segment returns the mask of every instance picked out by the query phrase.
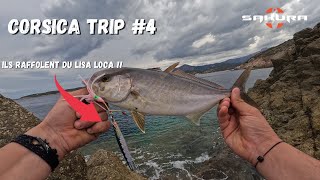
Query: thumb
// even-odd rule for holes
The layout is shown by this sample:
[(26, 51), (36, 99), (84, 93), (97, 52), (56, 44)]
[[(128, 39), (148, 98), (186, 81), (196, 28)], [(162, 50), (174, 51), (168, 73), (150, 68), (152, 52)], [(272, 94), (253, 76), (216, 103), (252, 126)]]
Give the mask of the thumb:
[(231, 99), (232, 107), (236, 109), (237, 111), (241, 112), (246, 110), (251, 107), (251, 106), (244, 101), (241, 97), (240, 89), (238, 88), (234, 88), (232, 91), (231, 95)]

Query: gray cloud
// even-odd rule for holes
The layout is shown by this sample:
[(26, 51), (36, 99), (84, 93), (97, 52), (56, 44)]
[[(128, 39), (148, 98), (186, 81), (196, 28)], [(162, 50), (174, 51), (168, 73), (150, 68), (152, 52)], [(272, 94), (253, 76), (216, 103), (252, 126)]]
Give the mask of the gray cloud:
[[(40, 60), (49, 60), (53, 58), (68, 60), (78, 60), (89, 61), (100, 60), (113, 61), (122, 60), (126, 66), (144, 67), (162, 67), (177, 61), (194, 65), (219, 62), (225, 59), (243, 56), (280, 43), (292, 37), (293, 33), (304, 28), (314, 26), (320, 19), (320, 8), (317, 1), (307, 0), (287, 0), (267, 1), (245, 0), (240, 1), (226, 0), (222, 1), (202, 0), (188, 0), (184, 1), (164, 0), (99, 0), (95, 1), (81, 0), (64, 0), (46, 1), (36, 0), (24, 1), (12, 0), (2, 4), (0, 8), (0, 37), (2, 42), (0, 46), (0, 52), (2, 60), (12, 59), (17, 60), (25, 59)], [(52, 80), (52, 76), (55, 72), (63, 79), (66, 86), (70, 87), (80, 84), (77, 74), (88, 76), (95, 70), (73, 69), (69, 70), (42, 71), (30, 70), (35, 72), (7, 71), (5, 77), (0, 79), (2, 85), (0, 91), (14, 90), (20, 87), (22, 93), (27, 88), (28, 92), (38, 86), (37, 90), (54, 89), (54, 85), (50, 82), (50, 86), (42, 86), (47, 82)], [(78, 19), (81, 24), (81, 36), (74, 35), (38, 36), (9, 35), (6, 28), (8, 21), (13, 18), (38, 18), (43, 19), (47, 18), (66, 19)], [(263, 14), (268, 7), (282, 7), (287, 14), (306, 14), (309, 18), (307, 22), (300, 22), (286, 23), (282, 29), (268, 29), (265, 25), (258, 22), (241, 22), (241, 16), (247, 14)], [(117, 36), (109, 35), (89, 35), (88, 26), (85, 21), (89, 18), (124, 19), (127, 27)], [(147, 33), (143, 35), (132, 35), (131, 26), (134, 19), (147, 19), (155, 18), (158, 29), (155, 36)], [(201, 41), (200, 45), (194, 47), (194, 43)], [(210, 41), (206, 41), (204, 37), (211, 37)], [(15, 85), (11, 82), (20, 82)], [(11, 58), (2, 58), (8, 56)]]
[[(124, 58), (130, 61), (134, 55), (142, 58), (149, 54), (156, 61), (175, 59), (195, 58), (211, 55), (213, 59), (216, 53), (227, 52), (231, 55), (235, 55), (238, 50), (242, 49), (249, 52), (247, 54), (268, 46), (277, 44), (287, 39), (296, 31), (309, 25), (313, 25), (316, 18), (312, 18), (306, 23), (293, 23), (286, 25), (282, 30), (271, 30), (267, 28), (262, 24), (255, 22), (250, 23), (241, 21), (241, 16), (245, 14), (264, 14), (265, 10), (270, 7), (287, 7), (292, 13), (306, 14), (311, 16), (319, 16), (319, 8), (313, 8), (314, 1), (306, 0), (304, 2), (294, 1), (264, 1), (246, 0), (239, 2), (235, 2), (231, 0), (221, 1), (199, 0), (179, 1), (159, 0), (155, 1), (133, 0), (128, 1), (122, 0), (118, 1), (112, 0), (86, 1), (87, 0), (69, 1), (56, 0), (58, 1), (48, 1), (42, 5), (42, 13), (47, 18), (53, 18), (78, 19), (81, 23), (82, 36), (50, 36), (39, 38), (35, 45), (34, 55), (42, 57), (53, 57), (70, 60), (79, 59), (86, 57), (95, 50), (98, 50), (104, 46), (113, 39), (116, 38), (125, 43), (119, 46), (127, 46), (128, 56)], [(87, 18), (122, 18), (126, 20), (127, 26), (118, 37), (110, 35), (89, 35), (88, 31), (88, 27), (85, 22)], [(158, 30), (156, 35), (152, 36), (146, 34), (143, 36), (134, 36), (130, 30), (132, 21), (137, 18), (143, 18), (148, 19), (153, 18), (157, 20), (157, 26)], [(215, 42), (205, 44), (198, 48), (191, 46), (194, 42), (209, 34), (213, 34)], [(249, 45), (255, 42), (255, 37), (259, 37), (259, 43), (253, 48)], [(136, 44), (130, 48), (130, 46), (132, 41)], [(307, 6), (302, 9), (301, 6)]]

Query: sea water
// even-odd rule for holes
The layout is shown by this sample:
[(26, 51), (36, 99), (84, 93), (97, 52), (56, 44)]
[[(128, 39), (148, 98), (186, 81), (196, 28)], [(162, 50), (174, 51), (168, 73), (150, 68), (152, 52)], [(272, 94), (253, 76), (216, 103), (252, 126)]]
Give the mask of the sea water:
[[(199, 179), (196, 175), (192, 173), (195, 169), (200, 168), (203, 162), (214, 157), (214, 152), (219, 152), (218, 150), (223, 141), (221, 137), (217, 120), (215, 107), (202, 117), (200, 126), (196, 126), (183, 117), (167, 116), (146, 116), (145, 134), (141, 133), (133, 121), (130, 116), (126, 116), (119, 114), (114, 115), (124, 135), (136, 164), (138, 168), (138, 172), (152, 179)], [(43, 119), (55, 103), (59, 96), (58, 94), (54, 94), (32, 98), (25, 98), (16, 101), (41, 119)], [(80, 150), (84, 155), (89, 156), (97, 150), (102, 149), (113, 151), (122, 158), (112, 128), (108, 132), (100, 136), (98, 140), (87, 145)], [(242, 70), (224, 71), (197, 75), (197, 76), (217, 83), (227, 88), (231, 87), (239, 75), (241, 74)], [(253, 70), (246, 85), (248, 88), (252, 87), (257, 79), (266, 79), (273, 68), (264, 69)]]

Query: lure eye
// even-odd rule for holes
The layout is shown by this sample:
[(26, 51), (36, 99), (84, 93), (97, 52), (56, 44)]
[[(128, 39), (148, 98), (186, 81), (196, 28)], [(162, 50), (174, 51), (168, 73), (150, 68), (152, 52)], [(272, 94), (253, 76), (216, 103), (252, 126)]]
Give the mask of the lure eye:
[(106, 76), (102, 77), (101, 81), (105, 82), (109, 82), (111, 79), (111, 77), (109, 76)]

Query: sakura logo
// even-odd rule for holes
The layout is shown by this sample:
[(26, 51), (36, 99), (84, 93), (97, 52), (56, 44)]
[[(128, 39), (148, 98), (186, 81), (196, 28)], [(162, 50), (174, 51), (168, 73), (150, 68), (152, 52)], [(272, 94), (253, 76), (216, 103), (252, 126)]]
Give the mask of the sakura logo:
[(281, 8), (271, 8), (273, 7), (269, 8), (265, 11), (266, 15), (243, 15), (242, 17), (242, 21), (257, 21), (261, 23), (264, 23), (268, 28), (273, 29), (278, 29), (283, 27), (285, 23), (289, 23), (301, 21), (307, 21), (307, 15), (285, 15), (285, 11)]

